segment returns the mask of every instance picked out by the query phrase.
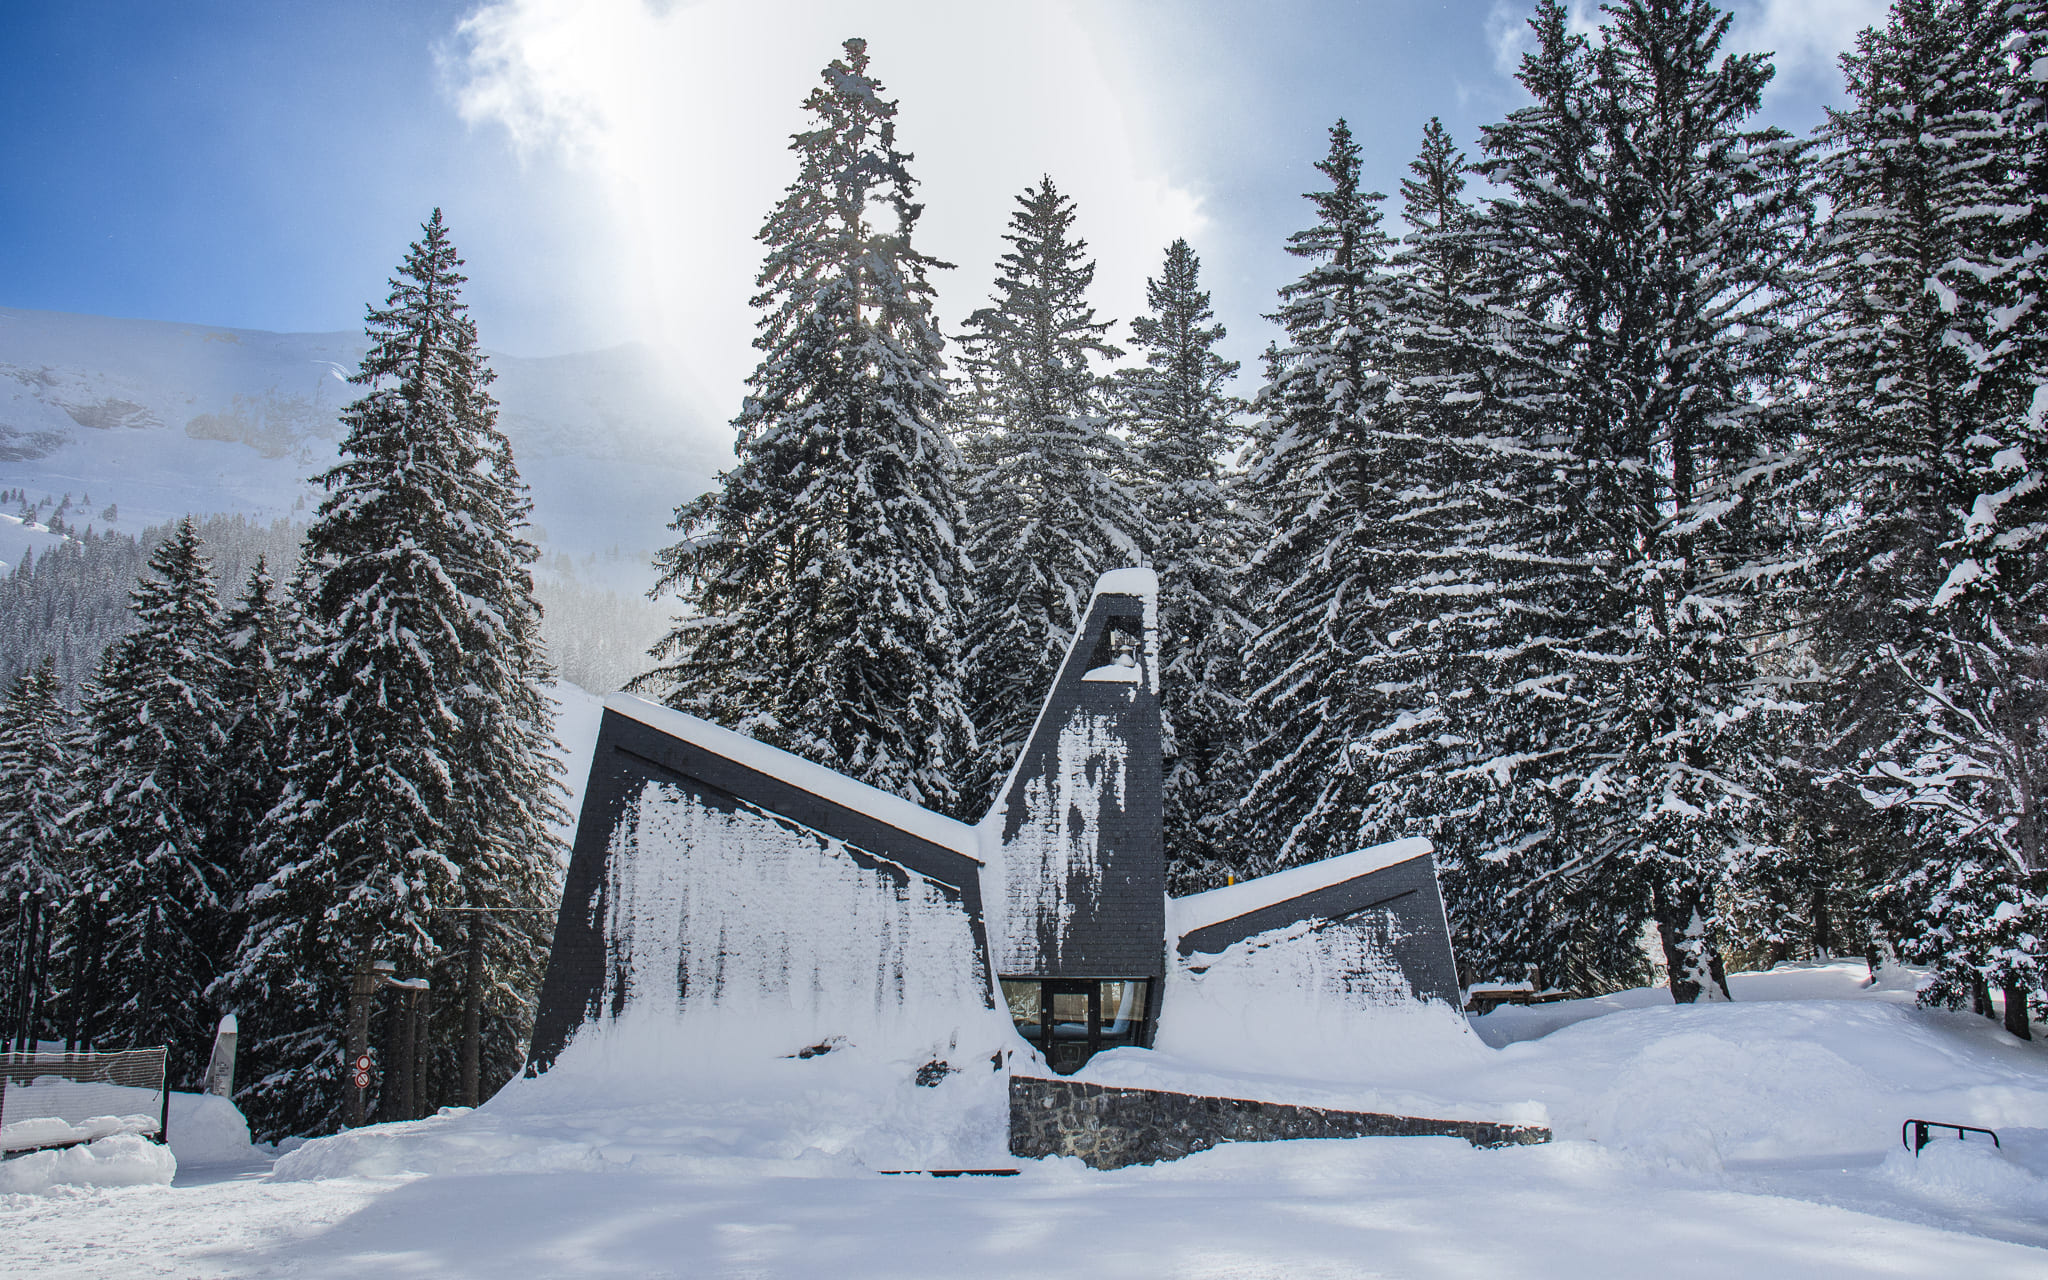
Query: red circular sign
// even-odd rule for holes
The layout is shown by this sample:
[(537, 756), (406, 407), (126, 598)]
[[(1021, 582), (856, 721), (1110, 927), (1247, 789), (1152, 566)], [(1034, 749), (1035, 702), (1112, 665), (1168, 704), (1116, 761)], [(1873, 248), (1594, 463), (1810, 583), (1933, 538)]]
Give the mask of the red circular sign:
[(359, 1089), (364, 1089), (368, 1087), (370, 1082), (369, 1075), (365, 1072), (358, 1071), (353, 1075), (352, 1084)]
[(372, 1061), (369, 1055), (364, 1054), (357, 1057), (354, 1063), (355, 1070), (359, 1073), (366, 1073), (370, 1071), (372, 1066)]

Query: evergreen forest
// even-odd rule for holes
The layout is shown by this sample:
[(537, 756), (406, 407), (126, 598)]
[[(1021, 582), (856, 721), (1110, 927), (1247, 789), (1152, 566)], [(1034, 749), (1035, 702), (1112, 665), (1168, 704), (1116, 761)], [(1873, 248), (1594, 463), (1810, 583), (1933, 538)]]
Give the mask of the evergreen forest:
[[(1050, 174), (1022, 175), (991, 291), (948, 333), (934, 315), (946, 268), (921, 248), (914, 149), (864, 40), (850, 39), (806, 97), (786, 191), (761, 224), (754, 369), (734, 422), (736, 461), (709, 493), (681, 496), (655, 597), (676, 620), (632, 672), (634, 689), (953, 816), (978, 819), (1023, 741), (1102, 571), (1147, 564), (1160, 578), (1171, 891), (1186, 894), (1414, 834), (1433, 841), (1463, 977), (1593, 993), (1661, 981), (1680, 1002), (1729, 998), (1729, 971), (1839, 954), (1927, 967), (1926, 1001), (2000, 1017), (2021, 1037), (2048, 1012), (2048, 0), (1899, 0), (1842, 60), (1847, 99), (1803, 136), (1757, 123), (1771, 59), (1724, 49), (1730, 19), (1707, 0), (1612, 0), (1589, 33), (1559, 0), (1539, 0), (1517, 109), (1465, 139), (1429, 122), (1404, 173), (1366, 174), (1350, 122), (1330, 122), (1270, 304), (1276, 338), (1253, 370), (1226, 360), (1196, 245), (1177, 239), (1148, 264), (1145, 315), (1098, 315), (1087, 214)], [(418, 1080), (375, 1093), (381, 1119), (482, 1098), (520, 1069), (561, 873), (550, 659), (523, 482), (497, 419), (453, 243), (437, 209), (375, 306), (339, 461), (306, 528), (195, 518), (137, 539), (88, 531), (0, 582), (0, 1031), (14, 1046), (171, 1044), (173, 1078), (192, 1084), (222, 1011), (242, 1022), (241, 1104), (261, 1138), (329, 1131), (341, 1123), (349, 983), (370, 958), (431, 982), (418, 1046), (384, 1013), (370, 1035), (380, 1066), (412, 1052)], [(624, 670), (597, 637), (562, 631), (601, 683)]]

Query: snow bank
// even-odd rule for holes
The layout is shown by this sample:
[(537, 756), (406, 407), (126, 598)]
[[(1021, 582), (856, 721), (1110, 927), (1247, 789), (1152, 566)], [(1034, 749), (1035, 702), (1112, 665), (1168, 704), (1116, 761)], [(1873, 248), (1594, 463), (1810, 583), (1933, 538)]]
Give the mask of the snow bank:
[(1016, 1038), (1006, 1015), (991, 1004), (969, 918), (945, 885), (742, 803), (726, 810), (666, 784), (649, 783), (615, 833), (604, 898), (608, 953), (599, 1007), (620, 1013), (582, 1025), (545, 1074), (513, 1082), (483, 1107), (404, 1124), (372, 1126), (306, 1144), (278, 1159), (274, 1176), (288, 1180), (412, 1173), (773, 1170), (822, 1173), (875, 1169), (982, 1166), (1005, 1159), (1008, 1091), (994, 1061)]
[(946, 1073), (918, 1074), (926, 1063), (850, 1044), (806, 1058), (793, 1056), (717, 1064), (700, 1037), (678, 1023), (641, 1014), (584, 1030), (544, 1076), (514, 1081), (480, 1109), (450, 1109), (426, 1121), (368, 1127), (309, 1142), (278, 1159), (273, 1176), (286, 1181), (368, 1175), (612, 1172), (749, 1176), (838, 1176), (876, 1169), (986, 1167), (1007, 1162), (1007, 1076), (993, 1069), (992, 1048), (977, 1058), (961, 1052)]
[(1887, 1156), (1875, 1174), (1877, 1179), (1899, 1189), (1953, 1209), (2048, 1221), (2048, 1182), (2020, 1166), (1981, 1135), (1973, 1141), (1933, 1140), (1916, 1157), (1902, 1147)]
[(4, 1113), (0, 1113), (0, 1150), (25, 1150), (59, 1143), (87, 1141), (118, 1133), (154, 1134), (159, 1126), (163, 1095), (155, 1090), (88, 1080), (72, 1080), (51, 1075), (37, 1077), (28, 1084), (9, 1084), (5, 1091)]
[(188, 1167), (232, 1163), (246, 1163), (262, 1158), (262, 1152), (252, 1144), (246, 1119), (231, 1100), (216, 1095), (173, 1092), (170, 1099), (168, 1143), (180, 1167)]
[(100, 1115), (71, 1120), (55, 1116), (36, 1116), (8, 1123), (0, 1132), (0, 1151), (25, 1151), (60, 1145), (92, 1141), (115, 1134), (155, 1134), (160, 1126), (157, 1115)]
[(135, 1133), (117, 1133), (85, 1144), (56, 1150), (34, 1152), (0, 1162), (0, 1194), (41, 1194), (65, 1187), (110, 1187), (170, 1184), (178, 1165), (172, 1150)]
[(1915, 1009), (1887, 1001), (1799, 1000), (1633, 1009), (1578, 1023), (1535, 1041), (1513, 1044), (1500, 1051), (1491, 1073), (1514, 1077), (1549, 1106), (1559, 1138), (1585, 1138), (1674, 1167), (1715, 1170), (1728, 1162), (1766, 1162), (1884, 1151), (1897, 1144), (1899, 1123), (1913, 1114), (1973, 1125), (2048, 1127), (2048, 1058), (2038, 1046), (2015, 1042), (1984, 1018)]
[(1386, 912), (1337, 921), (1307, 920), (1238, 941), (1219, 953), (1174, 958), (1169, 971), (1155, 1048), (1218, 1068), (1357, 1082), (1412, 1074), (1418, 1064), (1477, 1063), (1487, 1055), (1460, 1013), (1441, 1003), (1419, 1000), (1391, 955), (1393, 920)]

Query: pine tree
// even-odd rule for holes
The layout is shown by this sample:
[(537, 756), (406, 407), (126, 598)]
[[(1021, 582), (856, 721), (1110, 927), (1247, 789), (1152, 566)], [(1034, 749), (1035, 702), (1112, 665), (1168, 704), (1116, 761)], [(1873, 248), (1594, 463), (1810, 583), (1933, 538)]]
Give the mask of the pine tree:
[[(1822, 176), (1833, 211), (1820, 248), (1817, 279), (1826, 303), (1813, 355), (1822, 391), (1813, 505), (1829, 512), (1818, 547), (1815, 600), (1816, 644), (1830, 678), (1819, 724), (1821, 764), (1906, 820), (1873, 829), (1894, 838), (1881, 848), (1881, 897), (1903, 929), (1902, 950), (1936, 966), (1938, 998), (1973, 998), (1993, 950), (1970, 910), (1996, 913), (2002, 894), (2024, 889), (2020, 865), (1967, 846), (1999, 824), (1981, 809), (1995, 787), (2000, 719), (2027, 715), (2026, 681), (1978, 624), (1983, 616), (1957, 598), (1952, 609), (1930, 607), (1960, 564), (1964, 513), (1978, 513), (1980, 449), (2000, 433), (1986, 429), (2015, 408), (2015, 385), (1990, 373), (2000, 341), (1999, 257), (2013, 251), (2011, 193), (2023, 169), (2001, 98), (2013, 78), (1998, 53), (2005, 29), (1991, 0), (1897, 0), (1885, 27), (1865, 32), (1844, 64), (1853, 106), (1830, 114)], [(2038, 986), (2038, 960), (2001, 965), (1999, 980)]]
[(1330, 187), (1308, 194), (1318, 223), (1290, 237), (1287, 251), (1311, 264), (1299, 279), (1282, 288), (1276, 321), (1287, 331), (1288, 343), (1272, 352), (1257, 408), (1256, 451), (1245, 485), (1249, 503), (1268, 529), (1247, 565), (1247, 611), (1259, 627), (1248, 657), (1261, 737), (1251, 751), (1255, 775), (1241, 808), (1251, 850), (1244, 871), (1259, 871), (1348, 852), (1399, 819), (1382, 808), (1373, 786), (1381, 775), (1373, 734), (1387, 722), (1389, 699), (1377, 665), (1389, 652), (1378, 626), (1401, 552), (1398, 532), (1388, 523), (1400, 463), (1393, 386), (1393, 322), (1399, 292), (1386, 262), (1393, 246), (1376, 203), (1384, 197), (1361, 189), (1358, 148), (1344, 120), (1331, 128), (1329, 154), (1315, 165)]
[(207, 861), (221, 872), (223, 896), (229, 918), (226, 936), (230, 944), (238, 943), (246, 926), (247, 894), (264, 876), (252, 852), (264, 818), (280, 797), (286, 754), (288, 679), (286, 653), (296, 633), (293, 619), (264, 558), (259, 556), (237, 603), (222, 617), (219, 698), (225, 738), (217, 766)]
[(1393, 716), (1374, 735), (1384, 766), (1378, 786), (1392, 820), (1382, 835), (1421, 834), (1433, 839), (1461, 961), (1475, 977), (1523, 978), (1532, 964), (1551, 981), (1596, 984), (1613, 977), (1611, 964), (1585, 961), (1583, 943), (1610, 936), (1605, 924), (1580, 938), (1567, 884), (1530, 873), (1545, 862), (1557, 834), (1556, 799), (1542, 784), (1570, 734), (1567, 709), (1556, 691), (1568, 661), (1557, 645), (1557, 596), (1571, 581), (1545, 550), (1564, 502), (1554, 470), (1571, 456), (1557, 430), (1555, 382), (1544, 324), (1519, 309), (1520, 262), (1499, 240), (1499, 228), (1464, 198), (1471, 165), (1438, 120), (1431, 119), (1400, 191), (1407, 235), (1393, 259), (1400, 291), (1394, 329), (1402, 466), (1395, 517), (1412, 567), (1394, 580), (1382, 630), (1394, 634), (1405, 679)]
[(1111, 432), (1111, 417), (1095, 362), (1122, 354), (1106, 339), (1112, 322), (1097, 319), (1087, 296), (1096, 272), (1084, 240), (1072, 234), (1077, 209), (1047, 175), (1015, 199), (991, 304), (970, 315), (963, 343), (972, 399), (962, 447), (967, 463), (968, 556), (974, 566), (977, 603), (967, 643), (968, 691), (981, 749), (965, 792), (975, 800), (987, 800), (1022, 748), (1056, 668), (1080, 623), (1098, 575), (1140, 561), (1146, 541), (1124, 444)]
[(1721, 55), (1729, 18), (1704, 0), (1625, 0), (1612, 5), (1597, 43), (1571, 36), (1562, 5), (1546, 0), (1533, 22), (1539, 41), (1522, 74), (1538, 105), (1488, 132), (1486, 172), (1509, 193), (1494, 207), (1530, 281), (1524, 313), (1549, 319), (1565, 344), (1555, 355), (1573, 459), (1562, 471), (1576, 492), (1549, 553), (1578, 567), (1566, 641), (1579, 741), (1546, 782), (1571, 802), (1555, 875), (1575, 877), (1616, 909), (1644, 895), (1660, 929), (1677, 999), (1724, 995), (1714, 897), (1734, 858), (1751, 844), (1774, 778), (1768, 726), (1785, 699), (1758, 638), (1772, 635), (1777, 611), (1764, 590), (1784, 569), (1771, 559), (1785, 540), (1771, 488), (1796, 425), (1782, 377), (1789, 358), (1794, 256), (1801, 250), (1807, 205), (1800, 146), (1780, 131), (1750, 126), (1772, 72), (1763, 55)]
[(285, 759), (285, 706), (287, 699), (286, 652), (296, 632), (293, 617), (264, 557), (258, 557), (239, 599), (221, 620), (221, 687), (218, 694), (228, 739), (219, 761), (219, 794), (213, 806), (213, 863), (232, 870), (239, 896), (254, 885), (250, 850), (264, 816), (277, 801)]
[(756, 299), (760, 361), (736, 424), (739, 462), (715, 491), (676, 510), (682, 540), (661, 554), (659, 592), (679, 593), (688, 612), (653, 651), (660, 665), (635, 683), (669, 702), (937, 810), (951, 810), (957, 797), (953, 771), (973, 749), (960, 675), (960, 623), (971, 584), (960, 546), (955, 451), (944, 430), (947, 400), (927, 272), (946, 266), (913, 247), (920, 206), (895, 130), (896, 105), (870, 73), (865, 41), (854, 39), (804, 102), (813, 124), (793, 138), (799, 173), (757, 236), (767, 248)]
[(34, 1050), (38, 1041), (59, 1037), (61, 1009), (56, 996), (62, 981), (55, 942), (77, 874), (76, 822), (83, 743), (73, 716), (60, 700), (60, 685), (50, 659), (17, 679), (0, 709), (0, 967), (6, 981), (0, 992), (0, 1046)]
[(224, 926), (224, 871), (209, 861), (218, 760), (225, 741), (216, 589), (194, 522), (188, 517), (159, 545), (131, 599), (137, 628), (108, 649), (90, 697), (93, 814), (86, 838), (90, 870), (82, 889), (98, 901), (96, 948), (106, 979), (92, 994), (95, 1011), (90, 1038), (113, 1047), (169, 1046), (171, 1079), (189, 1082), (202, 1067), (214, 1022), (205, 994), (219, 973)]
[(1171, 888), (1184, 893), (1221, 885), (1231, 859), (1226, 816), (1238, 790), (1242, 729), (1246, 712), (1240, 675), (1243, 645), (1251, 630), (1236, 601), (1236, 577), (1244, 552), (1241, 522), (1227, 490), (1223, 468), (1241, 444), (1235, 420), (1246, 406), (1226, 389), (1239, 367), (1215, 351), (1227, 332), (1215, 322), (1208, 292), (1199, 287), (1199, 258), (1183, 238), (1168, 247), (1160, 276), (1147, 281), (1148, 314), (1132, 321), (1134, 344), (1145, 365), (1119, 371), (1113, 383), (1117, 409), (1130, 437), (1149, 556), (1159, 581), (1163, 649), (1162, 704), (1168, 762), (1165, 780), (1165, 834)]
[[(283, 794), (260, 829), (254, 855), (266, 876), (248, 895), (249, 924), (220, 996), (243, 1014), (253, 1069), (239, 1099), (259, 1131), (271, 1136), (331, 1128), (340, 1114), (347, 995), (354, 970), (372, 960), (391, 960), (405, 976), (424, 975), (474, 927), (454, 907), (492, 921), (492, 1056), (500, 1079), (519, 1053), (521, 1014), (505, 989), (531, 989), (544, 956), (533, 900), (553, 883), (555, 784), (543, 747), (552, 733), (529, 569), (536, 552), (520, 534), (527, 503), (488, 388), (492, 378), (460, 294), (460, 261), (437, 209), (406, 256), (384, 307), (368, 311), (369, 349), (352, 381), (366, 392), (343, 411), (342, 461), (320, 478), (326, 489), (293, 591), (300, 632), (290, 656), (289, 742)], [(445, 1073), (451, 1036), (444, 1020), (436, 1036)], [(435, 989), (463, 988), (443, 974)]]

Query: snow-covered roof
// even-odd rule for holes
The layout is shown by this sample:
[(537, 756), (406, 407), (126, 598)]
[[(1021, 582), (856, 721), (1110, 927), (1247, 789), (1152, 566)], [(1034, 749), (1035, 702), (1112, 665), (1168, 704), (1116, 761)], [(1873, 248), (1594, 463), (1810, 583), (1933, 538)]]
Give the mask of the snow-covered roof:
[(604, 699), (605, 708), (768, 776), (982, 863), (975, 829), (805, 759), (701, 719), (628, 694), (614, 693)]
[(1168, 900), (1166, 918), (1169, 938), (1180, 938), (1199, 929), (1324, 889), (1431, 853), (1434, 847), (1427, 838), (1410, 837), (1252, 879), (1242, 883)]

